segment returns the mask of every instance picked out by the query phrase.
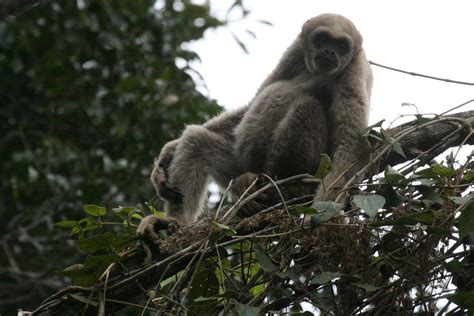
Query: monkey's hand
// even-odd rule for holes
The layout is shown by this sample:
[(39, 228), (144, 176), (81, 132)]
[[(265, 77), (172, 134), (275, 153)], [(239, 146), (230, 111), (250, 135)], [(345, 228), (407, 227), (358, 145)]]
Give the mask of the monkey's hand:
[(183, 197), (181, 193), (178, 188), (174, 187), (168, 180), (167, 167), (167, 162), (158, 160), (155, 165), (151, 174), (151, 180), (154, 186), (159, 197), (166, 200), (177, 204), (182, 203)]
[(170, 201), (174, 203), (182, 203), (183, 197), (181, 193), (178, 188), (174, 187), (169, 181), (169, 175), (168, 171), (173, 159), (174, 153), (179, 142), (179, 140), (173, 140), (165, 145), (160, 153), (160, 156), (155, 160), (155, 164), (153, 170), (151, 174), (151, 180), (155, 188), (158, 195), (163, 199)]
[(161, 218), (154, 215), (150, 215), (142, 219), (137, 229), (137, 234), (140, 238), (146, 242), (154, 244), (158, 240), (163, 238), (160, 235), (160, 230), (165, 230), (168, 235), (174, 234), (178, 228), (178, 220), (172, 217), (167, 217)]

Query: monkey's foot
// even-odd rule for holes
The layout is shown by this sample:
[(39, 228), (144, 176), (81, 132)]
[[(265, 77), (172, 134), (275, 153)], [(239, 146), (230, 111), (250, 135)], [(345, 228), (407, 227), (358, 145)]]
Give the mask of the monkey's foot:
[(154, 215), (150, 215), (142, 219), (137, 229), (137, 235), (143, 240), (154, 244), (156, 240), (162, 239), (159, 233), (160, 230), (164, 230), (170, 235), (177, 231), (179, 225), (177, 219), (170, 217), (158, 217)]

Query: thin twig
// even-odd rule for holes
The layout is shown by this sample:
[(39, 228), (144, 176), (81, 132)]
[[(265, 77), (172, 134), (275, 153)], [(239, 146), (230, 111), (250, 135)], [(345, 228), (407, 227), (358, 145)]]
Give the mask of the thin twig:
[(372, 61), (369, 61), (371, 65), (372, 65), (383, 68), (398, 72), (407, 74), (413, 76), (417, 76), (430, 79), (452, 83), (464, 85), (469, 85), (474, 86), (474, 83), (469, 82), (457, 81), (458, 80), (445, 79), (437, 77), (426, 75), (421, 74), (407, 71), (379, 64)]

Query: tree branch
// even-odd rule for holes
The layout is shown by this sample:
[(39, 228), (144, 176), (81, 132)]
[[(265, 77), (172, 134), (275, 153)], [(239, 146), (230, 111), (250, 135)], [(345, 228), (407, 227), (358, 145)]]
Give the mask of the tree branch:
[[(261, 236), (278, 230), (278, 223), (274, 223), (275, 215), (268, 213), (261, 213), (248, 218), (240, 220), (237, 230), (237, 236), (230, 237), (222, 234), (212, 247), (206, 242), (213, 231), (211, 222), (215, 219), (212, 215), (192, 225), (179, 228), (178, 232), (160, 245), (160, 249), (166, 249), (165, 244), (176, 245), (181, 245), (181, 250), (155, 253), (151, 265), (143, 266), (147, 254), (142, 247), (137, 247), (136, 254), (124, 260), (113, 269), (107, 284), (98, 284), (93, 287), (82, 287), (72, 286), (53, 295), (44, 301), (42, 305), (34, 311), (33, 315), (70, 315), (84, 310), (84, 303), (73, 299), (69, 294), (80, 294), (85, 297), (97, 300), (98, 292), (106, 294), (105, 310), (109, 313), (124, 307), (121, 301), (131, 302), (132, 298), (143, 297), (149, 288), (158, 288), (161, 281), (182, 271), (196, 256), (210, 257), (215, 252), (217, 248), (240, 242), (247, 238)], [(421, 162), (430, 160), (451, 147), (467, 144), (474, 144), (473, 128), (474, 124), (474, 111), (467, 111), (443, 117), (436, 117), (429, 121), (412, 121), (390, 129), (385, 132), (403, 147), (404, 157), (390, 148), (393, 145), (382, 145), (375, 149), (375, 156), (381, 158), (371, 164), (377, 164), (377, 170), (382, 170), (388, 165), (394, 165), (415, 159)], [(97, 314), (98, 308), (89, 305), (83, 314)], [(266, 187), (271, 188), (275, 184), (271, 184)], [(307, 176), (301, 176), (302, 180)]]

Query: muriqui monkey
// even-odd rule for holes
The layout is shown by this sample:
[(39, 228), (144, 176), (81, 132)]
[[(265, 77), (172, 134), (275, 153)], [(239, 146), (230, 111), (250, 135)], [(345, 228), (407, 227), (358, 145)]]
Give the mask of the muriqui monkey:
[(211, 177), (222, 187), (226, 187), (230, 180), (246, 173), (264, 173), (272, 177), (282, 178), (301, 173), (314, 173), (318, 168), (321, 153), (328, 153), (333, 162), (333, 171), (322, 181), (326, 184), (333, 184), (328, 191), (321, 185), (317, 190), (315, 200), (335, 198), (336, 188), (345, 184), (363, 164), (368, 150), (368, 143), (359, 134), (368, 124), (369, 101), (372, 83), (372, 73), (362, 46), (362, 37), (351, 21), (342, 16), (334, 14), (322, 14), (307, 21), (303, 26), (301, 33), (286, 51), (275, 69), (263, 83), (250, 105), (233, 112), (226, 112), (202, 125), (189, 125), (180, 138), (165, 145), (155, 165), (151, 178), (159, 196), (165, 200), (165, 210), (168, 217), (163, 220), (153, 216), (144, 217), (138, 228), (139, 235), (153, 239), (157, 237), (155, 230), (160, 227), (166, 227), (168, 223), (189, 224), (195, 220), (203, 205), (208, 182)]

